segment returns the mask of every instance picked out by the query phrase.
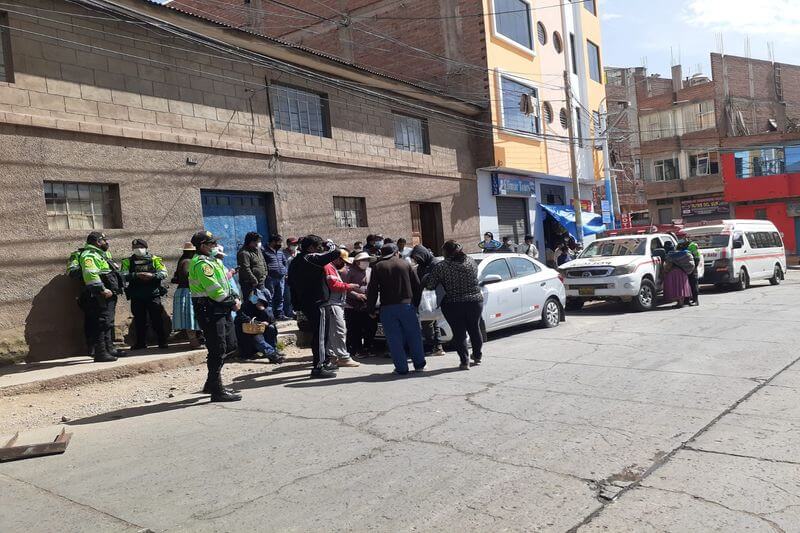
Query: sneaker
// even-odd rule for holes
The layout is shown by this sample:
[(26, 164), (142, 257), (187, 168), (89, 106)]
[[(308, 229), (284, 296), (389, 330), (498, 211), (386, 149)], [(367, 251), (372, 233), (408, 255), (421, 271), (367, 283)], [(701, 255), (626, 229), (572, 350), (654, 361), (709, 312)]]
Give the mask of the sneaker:
[(440, 345), (436, 347), (435, 347), (431, 353), (430, 355), (433, 356), (444, 356), (445, 352), (442, 346)]
[(470, 370), (470, 367), (468, 363), (463, 363), (459, 365), (459, 369), (462, 370)]
[(337, 374), (335, 371), (322, 367), (314, 367), (311, 372), (311, 378), (321, 379), (328, 378), (333, 378), (337, 376)]
[(480, 357), (478, 357), (472, 356), (473, 365), (475, 366), (479, 366), (481, 363), (482, 358)]
[(413, 372), (417, 373), (421, 373), (425, 371), (426, 367), (426, 365), (424, 365), (418, 368), (414, 368)]
[(337, 365), (340, 367), (357, 367), (361, 366), (361, 363), (352, 359), (353, 358), (346, 358), (348, 359), (343, 359), (338, 361)]

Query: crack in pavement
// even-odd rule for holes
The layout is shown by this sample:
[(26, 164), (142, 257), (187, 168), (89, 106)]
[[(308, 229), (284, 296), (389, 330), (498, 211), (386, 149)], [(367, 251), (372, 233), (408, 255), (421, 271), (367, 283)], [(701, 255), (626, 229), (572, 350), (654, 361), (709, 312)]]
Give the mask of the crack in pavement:
[[(638, 479), (618, 492), (614, 499), (607, 501), (603, 501), (601, 507), (588, 515), (580, 522), (568, 530), (568, 533), (575, 533), (584, 526), (589, 524), (603, 512), (611, 501), (615, 501), (628, 492), (642, 485), (647, 478), (667, 463), (679, 452), (686, 449), (687, 445), (695, 440), (706, 432), (718, 422), (737, 408), (741, 404), (768, 385), (781, 374), (800, 361), (800, 356), (772, 375), (769, 379), (759, 384), (724, 410), (687, 440), (652, 463), (650, 467), (642, 473)], [(762, 517), (758, 517), (778, 528), (775, 530), (783, 532), (777, 525)]]
[(742, 458), (773, 463), (780, 464), (800, 465), (800, 461), (783, 460), (779, 459), (773, 459), (750, 455), (733, 453), (694, 447), (688, 445), (683, 448), (688, 451), (689, 451), (734, 457), (738, 458)]
[(80, 502), (46, 488), (40, 486), (26, 480), (17, 478), (5, 473), (0, 473), (0, 476), (23, 484), (33, 488), (38, 491), (95, 513), (105, 516), (126, 526), (140, 530), (145, 529), (145, 526), (133, 523), (107, 512), (85, 503)]
[(780, 525), (760, 514), (745, 510), (730, 507), (714, 500), (710, 500), (706, 498), (684, 491), (656, 487), (648, 485), (640, 485), (644, 488), (663, 492), (667, 493), (678, 494), (691, 497), (693, 499), (712, 505), (718, 506), (731, 512), (739, 513), (747, 515), (762, 521), (771, 527), (775, 531), (779, 533), (787, 533), (780, 526)]

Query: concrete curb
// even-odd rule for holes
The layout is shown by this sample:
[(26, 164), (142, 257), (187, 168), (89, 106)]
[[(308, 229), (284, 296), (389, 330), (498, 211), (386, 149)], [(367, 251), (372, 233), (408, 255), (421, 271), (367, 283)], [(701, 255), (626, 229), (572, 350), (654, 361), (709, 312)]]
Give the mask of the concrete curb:
[[(7, 397), (69, 388), (86, 384), (113, 381), (142, 375), (162, 372), (187, 367), (205, 364), (207, 353), (204, 349), (192, 350), (177, 356), (171, 356), (161, 359), (139, 362), (132, 360), (130, 364), (108, 368), (101, 368), (64, 376), (50, 378), (14, 385), (0, 387), (0, 397)], [(296, 341), (295, 334), (280, 334), (279, 339), (292, 346)], [(296, 358), (288, 358), (289, 361)]]

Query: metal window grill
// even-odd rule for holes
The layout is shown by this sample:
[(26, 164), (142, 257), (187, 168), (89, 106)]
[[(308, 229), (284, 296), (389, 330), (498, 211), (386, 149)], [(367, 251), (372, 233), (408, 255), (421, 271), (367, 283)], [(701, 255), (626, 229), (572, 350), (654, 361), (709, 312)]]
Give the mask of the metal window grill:
[(336, 227), (346, 228), (367, 227), (365, 199), (361, 197), (340, 197), (338, 196), (333, 198), (334, 204), (334, 215)]
[(397, 114), (394, 115), (395, 135), (395, 145), (397, 149), (421, 153), (429, 153), (429, 146), (427, 130), (427, 122), (423, 119)]

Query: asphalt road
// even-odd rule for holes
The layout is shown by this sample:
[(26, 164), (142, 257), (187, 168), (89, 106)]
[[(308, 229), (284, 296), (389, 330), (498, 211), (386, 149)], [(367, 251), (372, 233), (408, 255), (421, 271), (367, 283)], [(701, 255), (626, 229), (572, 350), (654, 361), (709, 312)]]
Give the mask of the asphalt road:
[(800, 277), (795, 272), (780, 288), (761, 283), (742, 293), (705, 292), (701, 307), (636, 314), (616, 305), (591, 306), (552, 331), (525, 327), (493, 338), (486, 348), (483, 366), (458, 372), (456, 354), (430, 359), (428, 373), (396, 379), (387, 360), (343, 370), (335, 381), (308, 381), (305, 367), (236, 377), (245, 399), (237, 404), (208, 404), (205, 397), (187, 395), (68, 423), (74, 436), (66, 455), (0, 464), (0, 532), (73, 531), (364, 531), (688, 531), (800, 531), (800, 369), (798, 347)]

